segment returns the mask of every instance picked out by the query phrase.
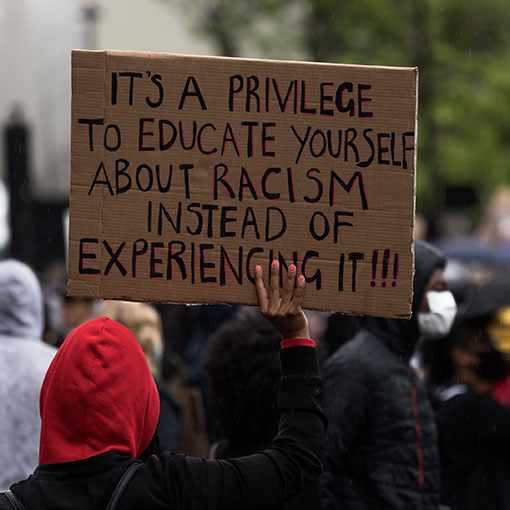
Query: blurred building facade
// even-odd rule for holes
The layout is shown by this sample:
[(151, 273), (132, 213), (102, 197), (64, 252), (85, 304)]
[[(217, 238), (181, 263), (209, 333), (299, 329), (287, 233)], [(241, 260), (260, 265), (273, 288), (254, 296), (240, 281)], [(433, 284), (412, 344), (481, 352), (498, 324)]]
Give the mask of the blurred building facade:
[[(6, 252), (38, 267), (58, 253), (63, 257), (65, 236), (63, 215), (68, 204), (70, 165), (70, 153), (71, 49), (124, 49), (199, 54), (214, 54), (210, 45), (193, 33), (179, 1), (161, 0), (6, 0), (0, 0), (0, 63), (3, 77), (0, 98), (0, 180), (5, 183), (11, 206), (5, 206), (6, 196), (0, 196), (2, 203), (0, 209), (9, 208), (11, 216), (11, 250)], [(18, 237), (13, 239), (12, 230), (20, 230)], [(23, 246), (19, 247), (19, 241), (23, 236)]]

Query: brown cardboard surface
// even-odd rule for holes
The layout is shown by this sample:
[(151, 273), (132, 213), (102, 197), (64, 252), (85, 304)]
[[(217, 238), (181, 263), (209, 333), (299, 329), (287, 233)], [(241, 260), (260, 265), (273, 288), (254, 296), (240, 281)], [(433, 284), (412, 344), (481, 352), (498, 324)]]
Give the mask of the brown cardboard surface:
[(390, 317), (409, 317), (412, 297), (417, 91), (417, 69), (253, 60), (115, 51), (74, 51), (72, 55), (72, 115), (71, 184), (68, 291), (70, 295), (163, 302), (256, 304), (252, 275), (255, 264), (261, 264), (267, 276), (271, 260), (279, 258), (283, 266), (295, 263), (307, 278), (305, 308)]

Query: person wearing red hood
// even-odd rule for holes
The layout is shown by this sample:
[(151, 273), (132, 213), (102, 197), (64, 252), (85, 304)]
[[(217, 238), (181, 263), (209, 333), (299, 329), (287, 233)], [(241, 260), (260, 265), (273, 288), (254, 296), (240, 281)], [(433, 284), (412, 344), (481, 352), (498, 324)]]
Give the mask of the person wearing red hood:
[(278, 283), (279, 264), (275, 261), (272, 266), (269, 290), (263, 284), (261, 267), (256, 268), (256, 285), (261, 311), (282, 335), (281, 361), (282, 377), (279, 398), (281, 413), (279, 431), (268, 450), (245, 457), (226, 460), (207, 460), (159, 451), (156, 428), (159, 412), (158, 393), (140, 345), (127, 328), (107, 318), (95, 319), (80, 326), (70, 333), (49, 367), (40, 394), (41, 431), (39, 465), (29, 479), (12, 485), (9, 492), (0, 494), (0, 510), (115, 509), (237, 509), (259, 508), (284, 502), (316, 478), (322, 469), (321, 459), (324, 445), (326, 420), (322, 405), (322, 383), (319, 373), (315, 343), (309, 337), (307, 322), (301, 308), (304, 286), (303, 276), (296, 280), (296, 267), (290, 268), (281, 292)]

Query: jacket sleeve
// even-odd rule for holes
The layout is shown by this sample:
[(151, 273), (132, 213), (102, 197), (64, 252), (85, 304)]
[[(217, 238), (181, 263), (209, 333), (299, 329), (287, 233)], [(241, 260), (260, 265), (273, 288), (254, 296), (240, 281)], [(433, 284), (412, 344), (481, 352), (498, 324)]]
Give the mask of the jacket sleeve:
[(345, 474), (347, 457), (355, 444), (367, 421), (370, 391), (368, 381), (367, 370), (360, 360), (355, 359), (337, 358), (327, 367), (325, 380), (326, 392), (326, 407), (329, 423), (325, 457), (325, 469), (321, 478), (322, 510), (342, 509), (339, 493), (342, 490), (338, 481), (339, 474)]
[(184, 507), (215, 510), (260, 508), (281, 503), (298, 493), (303, 487), (314, 480), (321, 472), (325, 437), (326, 419), (322, 404), (323, 394), (322, 381), (319, 374), (316, 348), (300, 346), (282, 349), (281, 354), (282, 377), (278, 399), (278, 405), (281, 411), (278, 433), (269, 448), (259, 453), (234, 459), (220, 460), (209, 460), (184, 457), (182, 468), (178, 470), (182, 489), (179, 499)]

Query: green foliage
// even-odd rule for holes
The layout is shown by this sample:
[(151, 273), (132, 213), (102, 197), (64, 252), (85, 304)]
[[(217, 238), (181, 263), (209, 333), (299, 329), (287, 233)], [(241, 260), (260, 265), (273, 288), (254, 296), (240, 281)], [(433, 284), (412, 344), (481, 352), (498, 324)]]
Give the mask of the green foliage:
[[(302, 39), (300, 32), (301, 27), (295, 26), (301, 22), (299, 14), (302, 10), (299, 2), (288, 0), (197, 0), (191, 3), (187, 0), (180, 0), (183, 7), (193, 20), (198, 32), (213, 42), (217, 49), (217, 53), (224, 56), (252, 56), (251, 52), (260, 53), (261, 49), (267, 58), (272, 56), (280, 58), (293, 47), (299, 46)], [(292, 25), (292, 30), (280, 30), (285, 23)]]
[[(272, 57), (287, 58), (288, 46), (294, 41), (304, 58), (320, 61), (419, 67), (419, 142), (417, 175), (418, 209), (430, 213), (442, 208), (444, 186), (470, 183), (478, 189), (483, 201), (497, 185), (510, 182), (510, 1), (502, 0), (302, 0), (298, 3), (287, 0), (202, 0), (204, 8), (198, 20), (201, 29), (216, 41), (219, 51), (225, 54), (239, 54), (246, 43), (260, 47)], [(291, 23), (289, 14), (291, 7), (300, 14), (298, 28), (295, 15)], [(294, 39), (287, 37), (285, 45), (281, 43), (283, 35), (294, 34)], [(263, 37), (256, 38), (262, 27)]]

